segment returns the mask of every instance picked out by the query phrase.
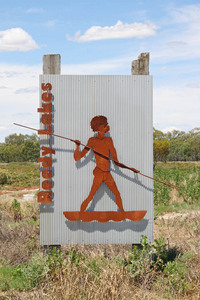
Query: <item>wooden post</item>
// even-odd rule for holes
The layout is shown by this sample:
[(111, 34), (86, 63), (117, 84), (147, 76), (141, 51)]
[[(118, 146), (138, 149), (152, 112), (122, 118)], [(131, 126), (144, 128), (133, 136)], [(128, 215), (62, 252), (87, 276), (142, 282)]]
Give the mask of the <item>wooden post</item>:
[(61, 58), (60, 54), (50, 54), (48, 55), (44, 55), (43, 58), (43, 74), (61, 74)]
[[(149, 58), (150, 56), (148, 52), (144, 52), (146, 53), (140, 53), (137, 60), (133, 60), (132, 62), (131, 69), (131, 74), (134, 75), (149, 75)], [(137, 245), (137, 249), (141, 249), (141, 244), (132, 244), (132, 252), (135, 245), (136, 247)]]
[(139, 55), (137, 60), (133, 60), (132, 62), (132, 66), (131, 71), (132, 75), (149, 75), (149, 53), (147, 52), (143, 53), (142, 53)]
[[(61, 73), (61, 58), (60, 54), (49, 54), (43, 56), (43, 74), (56, 74), (60, 75)], [(61, 245), (44, 245), (43, 248), (43, 254), (49, 254), (50, 252), (50, 250), (56, 249), (56, 251), (60, 251), (61, 249)]]

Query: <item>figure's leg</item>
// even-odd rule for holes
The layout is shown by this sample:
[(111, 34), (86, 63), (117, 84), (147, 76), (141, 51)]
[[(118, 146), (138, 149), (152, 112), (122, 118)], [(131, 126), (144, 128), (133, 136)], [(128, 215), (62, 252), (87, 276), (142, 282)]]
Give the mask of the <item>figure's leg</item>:
[(100, 186), (103, 180), (103, 174), (98, 173), (96, 176), (94, 171), (95, 178), (94, 176), (94, 178), (90, 193), (89, 194), (87, 198), (85, 199), (81, 205), (80, 211), (82, 212), (85, 211), (89, 203), (93, 198), (96, 192)]
[(116, 197), (116, 203), (118, 207), (119, 207), (121, 211), (125, 211), (124, 210), (122, 202), (121, 196), (116, 184), (111, 174), (109, 173), (111, 172), (108, 172), (105, 177), (104, 180), (105, 183), (108, 187), (113, 193)]

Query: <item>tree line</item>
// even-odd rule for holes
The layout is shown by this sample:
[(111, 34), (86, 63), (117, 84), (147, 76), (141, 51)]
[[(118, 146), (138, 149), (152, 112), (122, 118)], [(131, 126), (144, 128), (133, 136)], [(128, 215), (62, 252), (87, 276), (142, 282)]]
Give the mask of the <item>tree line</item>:
[(19, 135), (15, 134), (11, 134), (5, 138), (5, 142), (0, 144), (0, 162), (6, 162), (4, 163), (15, 162), (23, 162), (30, 161), (35, 162), (39, 156), (40, 154), (40, 143), (39, 138), (36, 134), (28, 135), (19, 134)]
[(159, 160), (164, 162), (169, 161), (200, 161), (200, 128), (195, 128), (188, 132), (176, 130), (174, 130), (171, 132), (164, 133), (161, 131), (154, 128), (153, 133), (153, 146), (154, 162), (154, 166)]
[[(175, 130), (171, 132), (164, 133), (161, 131), (154, 128), (153, 131), (153, 145), (154, 165), (156, 165), (157, 161), (200, 161), (200, 128), (195, 128), (188, 132)], [(19, 134), (18, 136), (16, 133), (10, 135), (5, 138), (5, 142), (0, 144), (0, 162), (20, 162), (31, 161), (36, 162), (40, 154), (40, 143), (39, 138), (37, 134), (27, 135)]]

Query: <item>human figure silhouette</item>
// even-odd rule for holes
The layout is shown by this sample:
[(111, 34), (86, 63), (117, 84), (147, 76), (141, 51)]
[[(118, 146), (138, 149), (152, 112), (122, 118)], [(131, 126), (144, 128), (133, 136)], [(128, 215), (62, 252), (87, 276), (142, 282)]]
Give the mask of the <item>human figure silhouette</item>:
[[(89, 194), (87, 198), (83, 202), (80, 209), (81, 213), (85, 211), (88, 205), (93, 198), (96, 192), (99, 188), (103, 181), (113, 193), (116, 197), (116, 203), (120, 210), (124, 212), (121, 196), (116, 184), (109, 170), (109, 154), (111, 154), (112, 158), (116, 165), (118, 165), (118, 161), (116, 150), (113, 144), (112, 138), (105, 136), (105, 133), (109, 132), (110, 128), (107, 121), (107, 117), (99, 115), (94, 117), (91, 121), (91, 127), (93, 131), (99, 134), (95, 137), (91, 137), (88, 141), (86, 146), (80, 153), (79, 151), (80, 141), (76, 140), (76, 149), (74, 153), (74, 157), (75, 161), (77, 161), (84, 157), (91, 148), (93, 149), (96, 161), (96, 166), (93, 172), (94, 177), (92, 186)], [(119, 165), (123, 167), (122, 164), (119, 163)]]

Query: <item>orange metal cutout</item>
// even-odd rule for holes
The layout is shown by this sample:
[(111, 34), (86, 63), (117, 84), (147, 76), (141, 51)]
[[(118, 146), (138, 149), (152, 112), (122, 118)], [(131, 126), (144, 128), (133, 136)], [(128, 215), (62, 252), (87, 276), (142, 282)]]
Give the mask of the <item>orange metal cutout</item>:
[(42, 94), (42, 100), (45, 102), (50, 102), (52, 99), (52, 94), (50, 93), (46, 93), (46, 92)]
[(41, 203), (51, 203), (52, 201), (52, 197), (51, 199), (52, 195), (52, 191), (47, 191), (49, 192), (44, 191), (40, 191), (38, 194), (38, 202)]
[(48, 180), (46, 180), (42, 182), (42, 188), (45, 190), (50, 190), (52, 187), (52, 182)]
[(128, 219), (132, 221), (139, 221), (145, 217), (147, 211), (132, 211), (124, 212), (126, 211), (121, 212), (105, 211), (89, 211), (83, 212), (71, 211), (69, 212), (63, 212), (64, 216), (70, 221), (76, 221), (81, 220), (85, 222), (97, 221), (102, 223), (107, 222), (111, 220), (117, 222), (119, 222), (125, 219)]
[(39, 157), (38, 160), (38, 162), (42, 162), (42, 167), (46, 168), (50, 168), (52, 165), (52, 157)]
[[(63, 213), (68, 220), (73, 221), (81, 220), (87, 222), (96, 220), (100, 222), (106, 222), (110, 220), (114, 221), (119, 222), (125, 219), (129, 219), (133, 221), (138, 221), (142, 219), (145, 215), (147, 211), (131, 211), (125, 212), (123, 206), (121, 196), (113, 177), (112, 176), (109, 169), (109, 159), (110, 153), (115, 164), (124, 167), (124, 164), (119, 163), (116, 150), (114, 146), (112, 138), (105, 136), (105, 133), (109, 132), (110, 128), (108, 124), (106, 116), (95, 116), (91, 121), (91, 127), (93, 131), (98, 133), (96, 137), (91, 137), (88, 141), (84, 149), (79, 153), (79, 149), (81, 142), (76, 139), (76, 149), (74, 153), (74, 157), (75, 161), (77, 161), (84, 157), (90, 149), (93, 149), (96, 161), (96, 166), (93, 172), (94, 177), (92, 185), (90, 192), (88, 196), (81, 205), (80, 212), (65, 212)], [(101, 185), (103, 181), (116, 197), (116, 204), (121, 211), (108, 211), (102, 212), (86, 211), (89, 204), (92, 200), (95, 194)], [(135, 169), (134, 171), (140, 172)]]
[(42, 177), (46, 179), (48, 179), (52, 178), (52, 171), (47, 169), (46, 169), (42, 171)]
[(50, 125), (52, 122), (52, 115), (50, 114), (43, 114), (42, 117), (42, 123), (46, 125)]
[(44, 156), (50, 154), (55, 154), (55, 150), (51, 148), (43, 146), (42, 147), (42, 151), (43, 149), (42, 155)]
[(37, 111), (41, 113), (52, 113), (52, 103), (42, 103), (42, 108), (38, 108)]
[(44, 84), (46, 83), (42, 83), (41, 86), (42, 90), (44, 91), (51, 90), (52, 89), (52, 85), (50, 83)]

